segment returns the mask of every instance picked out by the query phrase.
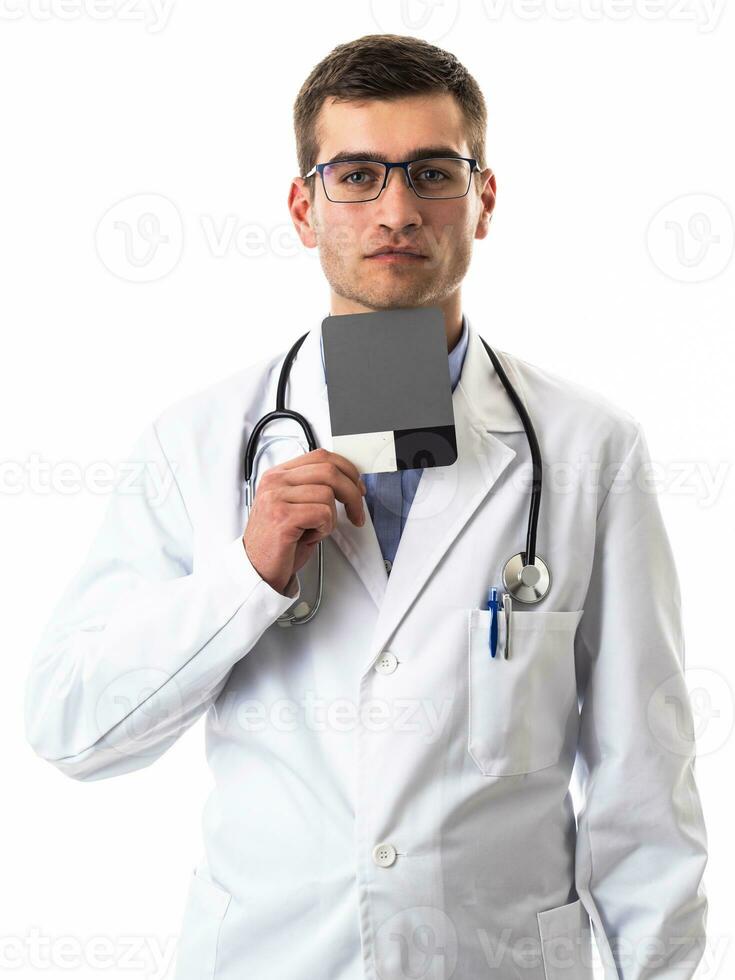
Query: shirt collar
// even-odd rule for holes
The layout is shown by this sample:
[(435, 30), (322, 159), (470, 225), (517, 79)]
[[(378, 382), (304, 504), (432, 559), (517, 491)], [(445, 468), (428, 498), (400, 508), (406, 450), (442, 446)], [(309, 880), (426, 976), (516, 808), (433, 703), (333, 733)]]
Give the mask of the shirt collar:
[[(448, 354), (448, 359), (451, 388), (453, 392), (459, 381), (466, 352), (468, 343), (468, 330), (466, 316), (463, 313), (462, 320), (462, 331), (459, 339), (453, 348)], [(320, 329), (320, 341), (322, 365), (325, 381), (326, 376), (323, 347), (323, 341)]]

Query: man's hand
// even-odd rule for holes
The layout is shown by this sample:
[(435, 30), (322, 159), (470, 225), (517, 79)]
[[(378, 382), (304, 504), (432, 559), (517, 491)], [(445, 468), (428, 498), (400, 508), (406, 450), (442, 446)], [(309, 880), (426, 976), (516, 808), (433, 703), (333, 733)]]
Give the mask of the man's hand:
[(318, 542), (332, 533), (337, 523), (336, 499), (342, 502), (351, 521), (361, 527), (365, 521), (362, 497), (367, 490), (355, 465), (341, 455), (320, 448), (267, 470), (258, 481), (243, 541), (249, 560), (264, 580), (282, 594), (294, 574), (306, 564)]

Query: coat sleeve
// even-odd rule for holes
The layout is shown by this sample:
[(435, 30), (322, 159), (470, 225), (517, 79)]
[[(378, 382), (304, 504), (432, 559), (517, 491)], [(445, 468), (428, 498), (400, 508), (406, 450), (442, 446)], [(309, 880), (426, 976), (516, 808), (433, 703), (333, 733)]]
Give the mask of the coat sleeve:
[(250, 651), (267, 628), (301, 596), (298, 577), (292, 577), (285, 596), (262, 579), (249, 560), (241, 536), (221, 544), (206, 565), (193, 569), (193, 530), (182, 495), (153, 423), (139, 437), (126, 470), (137, 479), (118, 481), (100, 527), (82, 565), (59, 600), (33, 652), (25, 688), (25, 730), (33, 750), (70, 777), (93, 780), (121, 774), (150, 765), (206, 710), (223, 688), (235, 663)]
[(685, 655), (682, 631), (680, 589), (673, 556), (651, 480), (650, 459), (644, 434), (637, 424), (635, 437), (599, 511), (591, 578), (575, 645), (581, 698), (577, 767), (580, 792), (576, 854), (576, 890), (592, 920), (606, 980), (691, 980), (704, 951), (707, 900), (702, 878), (707, 860), (707, 836), (695, 778), (695, 742), (691, 707), (684, 676)]

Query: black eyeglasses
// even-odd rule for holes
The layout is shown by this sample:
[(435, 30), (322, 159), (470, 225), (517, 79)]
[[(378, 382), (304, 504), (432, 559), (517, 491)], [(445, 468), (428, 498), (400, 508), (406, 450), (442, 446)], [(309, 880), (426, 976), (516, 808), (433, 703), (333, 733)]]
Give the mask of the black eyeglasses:
[(402, 169), (406, 176), (407, 183), (418, 197), (428, 199), (450, 199), (464, 197), (469, 191), (472, 173), (481, 171), (474, 158), (448, 157), (434, 157), (401, 162), (351, 160), (316, 164), (303, 178), (309, 178), (318, 173), (321, 177), (326, 197), (334, 203), (360, 203), (375, 200), (386, 186), (389, 172), (393, 167)]

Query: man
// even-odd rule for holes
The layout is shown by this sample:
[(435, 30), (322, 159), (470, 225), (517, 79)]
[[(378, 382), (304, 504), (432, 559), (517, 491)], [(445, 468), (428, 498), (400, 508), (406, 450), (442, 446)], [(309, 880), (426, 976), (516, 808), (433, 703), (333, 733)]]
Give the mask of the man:
[[(458, 449), (454, 466), (361, 477), (350, 460), (324, 449), (294, 455), (292, 423), (277, 420), (269, 431), (253, 505), (243, 531), (242, 449), (257, 420), (274, 407), (282, 353), (170, 407), (142, 434), (134, 454), (173, 479), (162, 502), (147, 476), (144, 494), (116, 494), (92, 550), (48, 624), (31, 665), (26, 702), (27, 736), (38, 753), (70, 776), (93, 781), (148, 766), (207, 710), (207, 754), (217, 784), (204, 816), (206, 853), (192, 877), (177, 959), (177, 979), (421, 978), (591, 980), (590, 919), (608, 980), (690, 980), (704, 947), (706, 835), (695, 781), (677, 574), (656, 499), (642, 476), (650, 458), (640, 426), (631, 416), (598, 395), (504, 353), (503, 364), (535, 424), (543, 459), (580, 477), (545, 486), (537, 546), (554, 574), (550, 593), (538, 604), (514, 607), (512, 657), (488, 658), (486, 593), (525, 541), (530, 456), (523, 427), (460, 300), (474, 240), (485, 237), (495, 201), (496, 182), (484, 159), (485, 107), (478, 85), (452, 55), (420, 40), (381, 34), (336, 47), (309, 75), (295, 104), (300, 175), (290, 187), (289, 209), (304, 246), (318, 248), (334, 314), (437, 305), (444, 314)], [(330, 437), (320, 326), (317, 315), (291, 369), (287, 404), (308, 418), (322, 447)], [(316, 543), (325, 543), (325, 600), (309, 625), (281, 630), (275, 619), (312, 593)], [(466, 175), (466, 193), (448, 196), (429, 189), (453, 168)], [(575, 762), (582, 804), (576, 822), (568, 787)]]

